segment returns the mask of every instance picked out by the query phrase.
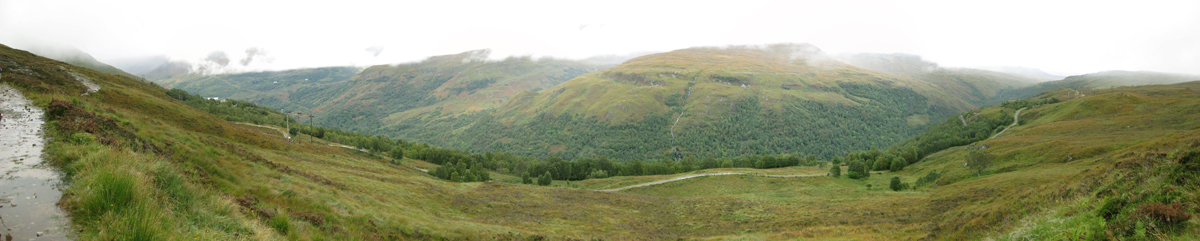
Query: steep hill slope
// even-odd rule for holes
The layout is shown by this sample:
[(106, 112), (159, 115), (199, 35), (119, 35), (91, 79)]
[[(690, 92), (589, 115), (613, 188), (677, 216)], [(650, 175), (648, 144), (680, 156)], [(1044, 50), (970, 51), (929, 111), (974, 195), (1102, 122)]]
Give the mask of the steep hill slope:
[[(918, 136), (882, 151), (864, 150), (846, 155), (842, 160), (850, 163), (913, 162), (900, 170), (874, 171), (866, 178), (858, 179), (825, 177), (808, 179), (724, 176), (689, 179), (625, 192), (662, 197), (702, 199), (727, 198), (746, 200), (757, 209), (740, 211), (739, 219), (769, 227), (804, 226), (804, 230), (795, 234), (811, 238), (882, 240), (1134, 240), (1138, 239), (1193, 240), (1200, 236), (1200, 225), (1194, 208), (1200, 200), (1200, 118), (1200, 81), (1176, 84), (1124, 87), (1102, 90), (1079, 90), (1087, 96), (1060, 102), (1077, 90), (1060, 89), (1046, 92), (1038, 97), (970, 111), (978, 116), (965, 127), (957, 117), (947, 119)], [(786, 239), (794, 237), (773, 231), (725, 236), (738, 239)], [(916, 146), (931, 147), (928, 157), (912, 159), (890, 159), (895, 155), (904, 156)], [(992, 136), (1008, 123), (996, 123), (989, 119), (1011, 118), (1019, 112), (1017, 125), (1000, 135)], [(798, 210), (808, 213), (799, 217), (786, 214)], [(948, 139), (965, 140), (946, 145)], [(588, 180), (590, 186), (605, 180)], [(786, 204), (787, 210), (772, 209)]]
[(975, 106), (986, 106), (988, 100), (1008, 90), (1028, 86), (1036, 83), (1051, 80), (1045, 78), (983, 70), (963, 68), (943, 68), (934, 63), (922, 60), (920, 56), (901, 54), (856, 54), (840, 58), (847, 63), (864, 68), (889, 73), (901, 75), (930, 82), (947, 89), (949, 93), (959, 98), (966, 100)]
[[(581, 62), (546, 58), (535, 60), (524, 57), (516, 57), (498, 61), (487, 61), (489, 50), (477, 50), (458, 54), (431, 57), (422, 62), (390, 66), (386, 65), (375, 66), (353, 73), (347, 72), (345, 68), (325, 68), (264, 73), (250, 73), (204, 76), (180, 76), (158, 81), (165, 86), (177, 88), (207, 96), (241, 99), (276, 108), (315, 114), (315, 122), (322, 126), (350, 130), (373, 131), (383, 126), (420, 115), (438, 116), (463, 114), (498, 107), (514, 95), (523, 91), (538, 90), (550, 87), (584, 73), (597, 70), (600, 66)], [(304, 77), (318, 72), (329, 72), (319, 79)]]
[(853, 149), (880, 148), (920, 132), (930, 118), (941, 119), (959, 111), (973, 109), (974, 105), (952, 93), (960, 91), (922, 80), (861, 69), (832, 59), (815, 47), (807, 44), (781, 44), (760, 47), (692, 48), (638, 57), (610, 69), (586, 74), (543, 91), (522, 93), (497, 110), (458, 118), (410, 119), (379, 133), (395, 133), (399, 136), (478, 152), (497, 150), (542, 157), (556, 155), (566, 158), (603, 155), (623, 159), (716, 155), (800, 153), (829, 157)]
[(137, 77), (134, 75), (117, 68), (97, 60), (87, 53), (74, 47), (43, 42), (36, 44), (27, 44), (15, 47), (44, 57), (64, 62), (73, 65), (82, 67), (109, 74), (120, 75), (130, 77)]
[(205, 75), (193, 74), (176, 76), (172, 78), (154, 81), (166, 88), (177, 88), (200, 94), (207, 97), (213, 97), (243, 100), (254, 102), (265, 102), (276, 108), (299, 109), (287, 104), (291, 92), (303, 88), (325, 88), (349, 79), (362, 70), (355, 67), (329, 67), (324, 68), (301, 69), (282, 71), (275, 71), (212, 75)]

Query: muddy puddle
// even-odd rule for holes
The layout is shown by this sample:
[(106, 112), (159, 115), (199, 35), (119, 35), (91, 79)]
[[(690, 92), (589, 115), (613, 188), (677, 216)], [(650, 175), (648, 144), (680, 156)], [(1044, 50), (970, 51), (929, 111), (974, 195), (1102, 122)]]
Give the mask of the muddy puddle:
[(4, 114), (0, 122), (0, 178), (0, 235), (0, 240), (70, 240), (69, 221), (63, 210), (56, 206), (64, 188), (60, 180), (60, 173), (43, 160), (43, 149), (46, 144), (42, 127), (45, 122), (43, 110), (36, 107), (18, 91), (4, 84), (0, 84), (0, 113)]

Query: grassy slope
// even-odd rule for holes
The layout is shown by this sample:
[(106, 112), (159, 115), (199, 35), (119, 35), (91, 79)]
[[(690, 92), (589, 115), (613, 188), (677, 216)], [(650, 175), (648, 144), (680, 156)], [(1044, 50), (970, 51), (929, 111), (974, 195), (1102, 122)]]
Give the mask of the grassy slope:
[[(277, 99), (287, 103), (290, 92), (300, 88), (311, 87), (322, 87), (344, 81), (358, 73), (360, 69), (353, 67), (328, 67), (324, 68), (301, 69), (293, 70), (214, 75), (181, 75), (173, 78), (154, 81), (166, 88), (177, 88), (208, 97), (217, 97), (244, 100), (254, 102), (266, 99)], [(285, 106), (273, 106), (278, 109)]]
[[(1104, 177), (1114, 163), (1137, 157), (1139, 153), (1174, 150), (1182, 145), (1200, 146), (1200, 125), (1194, 117), (1200, 109), (1200, 83), (1091, 91), (1086, 98), (1026, 110), (1031, 121), (987, 142), (998, 161), (980, 178), (959, 167), (964, 149), (952, 147), (898, 173), (907, 183), (931, 169), (948, 170), (936, 189), (896, 192), (882, 190), (890, 174), (877, 175), (866, 181), (823, 178), (772, 178), (728, 176), (698, 178), (619, 193), (528, 186), (503, 183), (446, 183), (410, 169), (392, 165), (359, 152), (321, 145), (287, 144), (271, 131), (229, 123), (172, 100), (150, 85), (69, 66), (103, 86), (101, 92), (81, 97), (83, 87), (56, 70), (58, 63), (0, 47), (0, 61), (6, 72), (0, 82), (15, 85), (42, 106), (52, 99), (76, 100), (85, 110), (116, 119), (120, 126), (136, 135), (120, 144), (103, 144), (83, 138), (63, 138), (63, 129), (49, 130), (55, 137), (48, 150), (71, 179), (64, 204), (84, 239), (123, 239), (141, 234), (152, 239), (384, 239), (388, 237), (422, 238), (429, 234), (455, 238), (485, 238), (518, 235), (618, 239), (726, 237), (882, 239), (921, 237), (956, 239), (989, 235), (1018, 226), (1018, 220), (1090, 194), (1116, 177)], [(122, 183), (132, 186), (131, 201), (114, 204), (128, 207), (112, 208), (88, 206), (88, 200), (111, 198), (88, 190), (109, 190)], [(255, 215), (270, 215), (281, 218), (264, 219)]]
[[(1012, 129), (1001, 136), (962, 147), (954, 147), (932, 155), (900, 172), (877, 175), (866, 181), (822, 179), (817, 181), (752, 180), (736, 177), (711, 177), (683, 181), (630, 191), (639, 194), (705, 199), (728, 197), (758, 201), (736, 213), (746, 215), (747, 220), (773, 227), (772, 223), (783, 223), (797, 209), (810, 220), (789, 223), (805, 227), (795, 235), (844, 238), (887, 239), (926, 238), (957, 240), (982, 237), (1056, 239), (1063, 235), (1095, 226), (1065, 227), (1058, 223), (1077, 212), (1094, 213), (1105, 197), (1127, 194), (1104, 192), (1122, 185), (1132, 186), (1134, 192), (1153, 192), (1169, 186), (1184, 188), (1185, 201), (1200, 203), (1197, 187), (1162, 181), (1163, 173), (1150, 173), (1127, 166), (1169, 166), (1173, 159), (1146, 159), (1150, 157), (1167, 157), (1180, 150), (1200, 148), (1200, 95), (1200, 81), (1181, 84), (1085, 91), (1088, 97), (1026, 110), (1021, 116), (1029, 121)], [(934, 169), (943, 173), (936, 186), (916, 192), (865, 191), (864, 184), (885, 187), (890, 176), (899, 176), (905, 182), (912, 182)], [(993, 163), (981, 176), (963, 165), (967, 151), (986, 144), (985, 152), (996, 156)], [(1188, 239), (1200, 233), (1200, 225), (1194, 220), (1172, 233), (1158, 234), (1160, 238)], [(780, 233), (769, 232), (745, 235), (769, 238), (793, 237)], [(1066, 90), (1046, 92), (1046, 97), (1065, 98)], [(1001, 107), (988, 107), (978, 112), (998, 112)], [(751, 213), (743, 210), (766, 210)], [(789, 209), (776, 209), (789, 204)]]
[[(544, 188), (503, 183), (447, 183), (411, 169), (393, 165), (358, 152), (324, 145), (288, 144), (272, 131), (226, 122), (171, 99), (154, 86), (128, 79), (71, 67), (103, 87), (100, 92), (80, 97), (83, 87), (56, 70), (62, 64), (10, 49), (0, 49), (5, 71), (2, 81), (21, 89), (39, 105), (46, 105), (53, 99), (76, 101), (82, 110), (113, 118), (119, 128), (97, 130), (90, 134), (53, 127), (49, 132), (54, 137), (48, 150), (70, 179), (62, 205), (69, 211), (82, 239), (297, 239), (369, 239), (395, 237), (422, 238), (433, 236), (460, 238), (504, 237), (510, 235), (540, 235), (556, 237), (664, 238), (689, 235), (686, 228), (657, 220), (670, 213), (677, 200), (647, 196), (557, 188)], [(697, 202), (707, 206), (730, 206), (740, 203), (734, 199)], [(720, 216), (714, 213), (691, 217), (697, 222), (718, 222)], [(750, 228), (752, 224), (737, 224), (714, 230), (729, 232)], [(110, 190), (133, 190), (115, 196)], [(99, 202), (111, 198), (128, 201)], [(114, 137), (117, 141), (96, 141)]]
[(105, 63), (98, 61), (90, 55), (76, 48), (62, 45), (58, 45), (50, 43), (44, 45), (36, 44), (22, 48), (27, 51), (35, 53), (42, 56), (64, 62), (73, 65), (86, 68), (104, 73), (129, 77), (137, 77), (134, 75)]
[(485, 61), (487, 50), (478, 50), (459, 54), (431, 57), (424, 61), (410, 64), (373, 66), (360, 71), (349, 68), (325, 68), (206, 76), (184, 75), (157, 81), (168, 88), (178, 88), (201, 95), (240, 99), (275, 108), (316, 112), (315, 122), (323, 126), (372, 132), (380, 126), (416, 117), (439, 117), (444, 114), (462, 114), (495, 108), (506, 102), (508, 98), (520, 92), (548, 88), (583, 73), (595, 70), (597, 66), (576, 61), (549, 59), (510, 58), (502, 61)]

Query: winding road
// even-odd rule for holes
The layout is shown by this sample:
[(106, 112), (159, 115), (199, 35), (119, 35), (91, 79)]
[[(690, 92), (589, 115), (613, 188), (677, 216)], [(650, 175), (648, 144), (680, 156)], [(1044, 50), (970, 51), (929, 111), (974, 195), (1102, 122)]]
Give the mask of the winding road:
[(1014, 122), (1007, 127), (1003, 130), (1001, 131), (989, 138), (990, 139), (994, 138), (1002, 134), (1010, 128), (1018, 124), (1019, 122), (1019, 118), (1018, 120), (1019, 114), (1026, 108), (1022, 108), (1018, 110), (1017, 110), (1014, 115)]
[(811, 177), (824, 176), (824, 174), (798, 175), (767, 175), (748, 173), (720, 172), (722, 173), (709, 173), (690, 175), (673, 178), (646, 183), (638, 184), (619, 188), (602, 190), (597, 190), (604, 192), (615, 192), (635, 188), (663, 184), (697, 177), (709, 176), (732, 175), (753, 175), (765, 177), (785, 178), (798, 177)]

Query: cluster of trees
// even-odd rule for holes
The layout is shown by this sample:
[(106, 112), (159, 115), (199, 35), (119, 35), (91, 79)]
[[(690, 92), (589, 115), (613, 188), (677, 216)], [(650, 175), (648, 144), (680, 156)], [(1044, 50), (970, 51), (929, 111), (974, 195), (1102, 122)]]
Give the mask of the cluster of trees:
[(1018, 109), (1030, 107), (1035, 107), (1046, 104), (1052, 104), (1061, 102), (1061, 100), (1053, 96), (1052, 98), (1036, 100), (1032, 99), (1025, 99), (1009, 101), (1002, 103), (1001, 106), (1005, 108), (1012, 109)]
[[(700, 158), (689, 156), (678, 160), (670, 158), (643, 160), (618, 161), (602, 156), (567, 160), (554, 156), (546, 158), (537, 158), (517, 156), (508, 153), (492, 152), (473, 154), (465, 151), (434, 147), (422, 143), (411, 146), (407, 152), (411, 158), (418, 159), (445, 166), (450, 165), (457, 167), (478, 167), (488, 170), (510, 175), (520, 175), (524, 181), (536, 174), (538, 179), (574, 181), (615, 176), (666, 175), (705, 169), (738, 167), (753, 168), (772, 168), (790, 166), (812, 166), (824, 162), (811, 155), (802, 157), (796, 154), (776, 155), (756, 155), (737, 158), (716, 158), (712, 157)], [(452, 175), (435, 174), (435, 176), (449, 180)], [(459, 170), (460, 174), (467, 172)]]
[(224, 101), (207, 99), (197, 94), (191, 94), (186, 91), (179, 89), (166, 90), (165, 94), (195, 108), (200, 109), (215, 115), (225, 120), (237, 122), (245, 122), (257, 124), (273, 124), (277, 123), (282, 126), (284, 119), (283, 114), (276, 110), (251, 103), (237, 100), (226, 100)]
[(436, 177), (454, 182), (479, 182), (492, 180), (491, 179), (489, 172), (478, 163), (474, 163), (468, 168), (468, 162), (464, 161), (463, 162), (451, 163), (444, 163), (429, 173)]
[[(547, 186), (552, 184), (552, 174), (547, 172), (537, 177), (536, 184), (540, 186)], [(525, 184), (531, 184), (529, 185), (535, 184), (535, 180), (531, 179), (528, 173), (524, 173), (521, 177), (522, 177), (522, 183)]]

